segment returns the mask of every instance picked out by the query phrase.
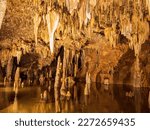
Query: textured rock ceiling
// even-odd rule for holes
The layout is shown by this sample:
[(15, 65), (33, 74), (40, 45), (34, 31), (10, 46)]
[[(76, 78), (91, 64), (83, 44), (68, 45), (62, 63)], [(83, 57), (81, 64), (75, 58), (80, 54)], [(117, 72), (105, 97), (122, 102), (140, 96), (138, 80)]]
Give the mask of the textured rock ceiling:
[[(39, 59), (40, 63), (43, 62), (42, 64), (46, 65), (50, 63), (53, 57), (57, 54), (59, 49), (62, 45), (67, 48), (78, 51), (84, 49), (85, 47), (89, 48), (93, 48), (99, 50), (102, 45), (107, 44), (111, 47), (102, 50), (105, 53), (109, 53), (108, 56), (111, 55), (111, 49), (116, 48), (122, 48), (117, 46), (123, 45), (119, 43), (126, 43), (130, 48), (134, 50), (135, 56), (139, 55), (141, 49), (141, 45), (147, 40), (149, 39), (150, 17), (150, 0), (7, 0), (7, 8), (5, 18), (4, 16), (5, 12), (6, 4), (5, 5), (6, 0), (0, 0), (0, 36), (1, 58), (4, 63), (10, 55), (19, 55), (18, 53), (20, 50), (23, 54), (30, 53), (36, 53), (39, 55)], [(117, 60), (124, 52), (120, 51), (122, 49), (118, 49), (119, 54), (115, 55)], [(97, 42), (93, 42), (96, 38)], [(3, 16), (4, 18), (3, 23), (2, 22)], [(4, 57), (4, 52), (6, 54)], [(114, 66), (117, 64), (115, 62)], [(97, 39), (101, 39), (100, 41)]]

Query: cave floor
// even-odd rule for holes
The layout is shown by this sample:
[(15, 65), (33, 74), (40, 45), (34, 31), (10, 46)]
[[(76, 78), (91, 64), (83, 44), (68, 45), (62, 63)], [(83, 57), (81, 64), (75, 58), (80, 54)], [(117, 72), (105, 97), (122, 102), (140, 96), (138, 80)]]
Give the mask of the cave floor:
[[(91, 88), (91, 92), (89, 96), (84, 96), (84, 88), (85, 84), (83, 83), (79, 83), (74, 87), (76, 87), (77, 97), (69, 100), (61, 98), (60, 103), (60, 108), (62, 113), (68, 112), (69, 113), (81, 113), (79, 112), (88, 113), (104, 113), (102, 112), (109, 113), (124, 113), (149, 112), (148, 105), (148, 88), (133, 88), (129, 86), (123, 85), (112, 85), (106, 86), (99, 84), (93, 83)], [(15, 94), (12, 87), (5, 87), (5, 88), (1, 86), (0, 89), (0, 112), (3, 113), (53, 113), (55, 112), (55, 108), (54, 95), (51, 95), (51, 96), (50, 100), (46, 102), (40, 99), (40, 87), (36, 86), (25, 87), (23, 88), (19, 88), (19, 92), (17, 97), (15, 97)]]

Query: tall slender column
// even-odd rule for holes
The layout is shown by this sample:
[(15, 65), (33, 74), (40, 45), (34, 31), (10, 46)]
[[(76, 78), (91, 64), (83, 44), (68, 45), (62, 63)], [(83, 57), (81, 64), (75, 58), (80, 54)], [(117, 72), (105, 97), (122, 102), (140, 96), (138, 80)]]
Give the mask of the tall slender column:
[(55, 79), (54, 88), (55, 104), (55, 110), (56, 112), (60, 112), (60, 99), (59, 101), (60, 97), (59, 99), (60, 95), (60, 88), (59, 87), (60, 83), (60, 79), (61, 65), (60, 58), (59, 56), (57, 63), (57, 67)]

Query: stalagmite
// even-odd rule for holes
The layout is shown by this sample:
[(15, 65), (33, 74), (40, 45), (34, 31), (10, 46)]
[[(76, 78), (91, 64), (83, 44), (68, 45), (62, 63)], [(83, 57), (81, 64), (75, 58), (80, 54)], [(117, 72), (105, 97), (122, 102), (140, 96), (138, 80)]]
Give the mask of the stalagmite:
[(77, 75), (77, 67), (78, 67), (76, 63), (74, 65), (74, 77), (78, 76)]
[(47, 23), (49, 36), (49, 41), (51, 53), (55, 52), (54, 51), (54, 34), (58, 26), (59, 22), (59, 14), (54, 11), (50, 11), (46, 16)]
[(135, 111), (136, 113), (140, 113), (141, 111), (141, 101), (142, 103), (141, 97), (141, 93), (140, 89), (134, 89), (134, 95), (135, 107)]
[(61, 82), (62, 82), (61, 89), (62, 90), (59, 90), (64, 92), (66, 89), (66, 75), (67, 77), (66, 72), (67, 61), (66, 58), (66, 48), (64, 48), (64, 52), (63, 63), (63, 69), (62, 67), (63, 71), (62, 74), (63, 72)]
[(139, 56), (136, 56), (136, 59), (134, 65), (134, 75), (133, 79), (134, 77), (133, 82), (133, 86), (136, 87), (141, 87), (141, 72), (140, 65)]
[(18, 66), (19, 64), (21, 59), (22, 53), (21, 49), (20, 51), (17, 51), (16, 53), (17, 61)]
[(149, 90), (148, 101), (148, 106), (150, 112), (150, 92)]
[(6, 86), (7, 80), (6, 75), (4, 78), (4, 86)]
[(68, 101), (69, 100), (70, 100), (71, 95), (70, 91), (67, 91), (66, 97)]
[[(84, 93), (84, 101), (86, 107), (88, 105), (88, 101), (90, 93), (89, 84), (87, 83), (85, 84)], [(86, 78), (87, 78), (87, 77), (86, 76)]]
[(91, 75), (88, 71), (86, 74), (86, 81), (87, 93), (90, 94), (91, 88)]
[(75, 108), (73, 100), (71, 98), (70, 103), (70, 113), (71, 113), (75, 112)]
[(6, 11), (7, 1), (5, 0), (0, 0), (0, 30), (1, 28), (2, 22)]
[(73, 58), (75, 54), (75, 51), (71, 50), (69, 56), (68, 70), (69, 75), (73, 75)]
[(84, 90), (84, 94), (85, 96), (89, 96), (89, 93), (87, 84), (85, 84)]
[(20, 67), (17, 67), (17, 69), (15, 74), (15, 78), (14, 81), (15, 79), (14, 84), (14, 90), (17, 97), (18, 94), (18, 90), (20, 86), (19, 84), (20, 82)]
[(78, 70), (78, 66), (79, 54), (77, 54), (76, 53), (75, 58), (74, 71), (74, 77), (78, 76), (77, 75)]
[(61, 65), (60, 58), (59, 56), (57, 63), (57, 67), (55, 79), (54, 88), (55, 104), (55, 110), (56, 112), (60, 112), (61, 111), (60, 108), (60, 86), (59, 88), (60, 83), (60, 79)]
[(7, 64), (6, 75), (6, 79), (10, 84), (11, 80), (12, 73), (13, 65), (13, 59), (14, 58), (10, 57)]
[(76, 85), (74, 85), (74, 94), (73, 95), (76, 106), (78, 103), (78, 90)]
[(34, 28), (35, 42), (37, 46), (38, 40), (38, 31), (41, 21), (41, 17), (37, 12), (34, 17)]

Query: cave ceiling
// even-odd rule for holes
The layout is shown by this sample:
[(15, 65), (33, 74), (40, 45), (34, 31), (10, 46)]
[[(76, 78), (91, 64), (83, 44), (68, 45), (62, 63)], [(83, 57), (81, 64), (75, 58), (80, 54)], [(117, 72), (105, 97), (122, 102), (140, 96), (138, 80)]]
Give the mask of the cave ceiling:
[[(142, 44), (149, 42), (150, 34), (149, 36), (150, 24), (150, 0), (0, 0), (0, 54), (1, 52), (0, 58), (2, 63), (5, 64), (10, 56), (15, 56), (20, 57), (20, 55), (26, 55), (27, 53), (34, 54), (38, 55), (38, 63), (42, 66), (49, 65), (58, 53), (61, 46), (64, 46), (65, 48), (76, 52), (93, 50), (101, 54), (99, 56), (102, 60), (100, 67), (104, 69), (107, 64), (113, 67), (117, 65), (118, 61), (125, 52), (129, 49), (134, 50), (134, 55), (138, 57), (140, 53)], [(86, 53), (88, 57), (95, 58)]]

